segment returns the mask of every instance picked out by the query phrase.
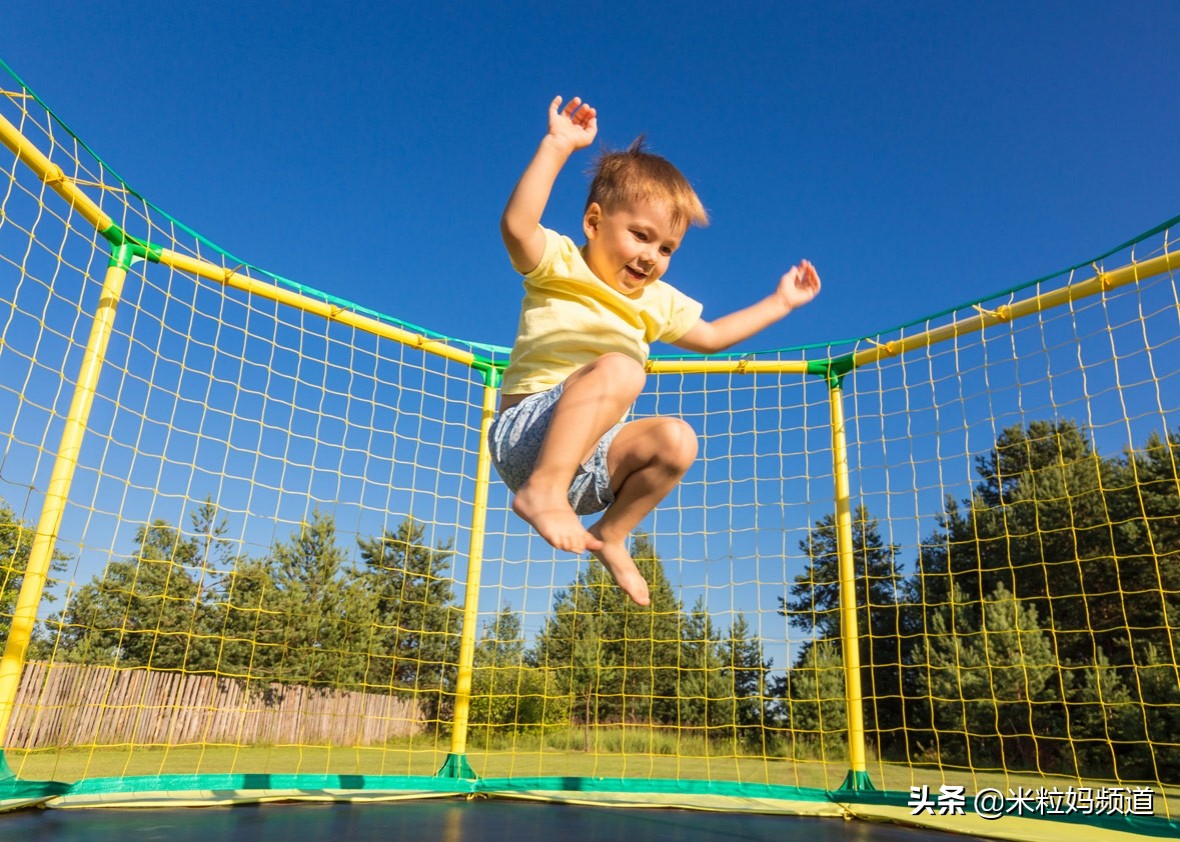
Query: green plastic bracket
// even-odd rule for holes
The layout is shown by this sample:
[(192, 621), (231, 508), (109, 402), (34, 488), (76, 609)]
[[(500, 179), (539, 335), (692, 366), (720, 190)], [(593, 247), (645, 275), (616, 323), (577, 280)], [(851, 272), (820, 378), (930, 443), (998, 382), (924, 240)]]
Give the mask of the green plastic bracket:
[(484, 375), (484, 385), (493, 388), (498, 388), (502, 381), (502, 374), (507, 364), (504, 362), (494, 362), (482, 357), (476, 356), (472, 363), (472, 368), (480, 372)]
[(856, 771), (850, 770), (837, 791), (853, 791), (857, 792), (876, 791), (867, 771)]
[(163, 248), (139, 240), (126, 234), (117, 224), (113, 224), (99, 233), (111, 244), (111, 257), (108, 263), (109, 268), (121, 268), (128, 271), (136, 259), (141, 259), (159, 263)]
[[(17, 778), (5, 759), (3, 751), (0, 749), (0, 804), (8, 805), (13, 803), (35, 805), (68, 792), (72, 785), (67, 783), (54, 781), (28, 781)], [(2, 809), (10, 809), (9, 805)]]
[(844, 377), (855, 367), (853, 355), (849, 354), (843, 356), (826, 360), (815, 360), (808, 363), (808, 373), (814, 375), (822, 377), (827, 380), (830, 388), (834, 390), (842, 389)]
[(458, 779), (477, 780), (477, 776), (464, 755), (450, 753), (447, 757), (443, 765), (436, 774), (436, 777)]

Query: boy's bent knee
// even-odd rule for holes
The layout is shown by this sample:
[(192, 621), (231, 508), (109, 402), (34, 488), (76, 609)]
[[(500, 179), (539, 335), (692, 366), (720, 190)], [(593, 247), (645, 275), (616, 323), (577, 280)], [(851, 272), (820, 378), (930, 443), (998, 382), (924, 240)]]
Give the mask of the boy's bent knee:
[(683, 471), (687, 469), (695, 459), (698, 451), (698, 440), (694, 430), (687, 422), (677, 418), (666, 418), (659, 428), (658, 433), (659, 439), (658, 458), (670, 467)]
[(643, 368), (643, 363), (625, 354), (619, 354), (614, 350), (609, 354), (604, 354), (593, 362), (589, 363), (588, 367), (606, 370), (612, 375), (616, 375), (620, 377), (634, 377), (639, 380), (647, 380), (648, 373)]
[(587, 371), (592, 370), (608, 377), (619, 391), (632, 391), (638, 394), (642, 389), (646, 380), (646, 372), (643, 365), (633, 358), (621, 353), (613, 352), (604, 355), (584, 367)]

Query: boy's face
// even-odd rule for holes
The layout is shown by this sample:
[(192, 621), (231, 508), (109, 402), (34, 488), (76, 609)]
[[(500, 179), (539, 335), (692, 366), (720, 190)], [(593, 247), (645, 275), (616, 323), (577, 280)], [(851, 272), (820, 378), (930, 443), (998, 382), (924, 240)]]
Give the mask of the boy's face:
[(587, 238), (586, 261), (592, 271), (609, 286), (626, 296), (635, 297), (648, 284), (662, 277), (686, 230), (686, 224), (673, 225), (670, 209), (665, 203), (639, 201), (607, 211), (595, 202), (587, 208), (584, 218), (584, 230)]

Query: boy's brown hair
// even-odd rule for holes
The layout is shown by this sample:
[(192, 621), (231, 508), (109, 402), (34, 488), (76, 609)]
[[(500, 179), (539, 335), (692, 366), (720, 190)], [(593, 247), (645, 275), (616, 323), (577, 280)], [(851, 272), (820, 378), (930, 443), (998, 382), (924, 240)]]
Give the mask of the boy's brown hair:
[(692, 186), (680, 171), (667, 160), (646, 150), (644, 136), (640, 135), (626, 150), (604, 150), (595, 161), (586, 207), (596, 203), (606, 211), (638, 201), (663, 202), (669, 206), (673, 225), (708, 225), (708, 214)]

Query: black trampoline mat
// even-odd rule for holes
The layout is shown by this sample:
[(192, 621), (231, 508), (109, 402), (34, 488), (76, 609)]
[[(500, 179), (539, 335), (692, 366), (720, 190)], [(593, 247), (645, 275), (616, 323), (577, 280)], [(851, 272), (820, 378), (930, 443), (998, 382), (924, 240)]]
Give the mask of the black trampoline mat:
[(524, 801), (448, 799), (375, 803), (293, 803), (189, 808), (39, 809), (0, 814), (0, 838), (14, 842), (152, 842), (337, 842), (394, 842), (398, 840), (434, 842), (636, 842), (728, 840), (834, 842), (917, 842), (921, 840), (977, 840), (981, 837), (855, 820), (661, 809), (609, 808)]

